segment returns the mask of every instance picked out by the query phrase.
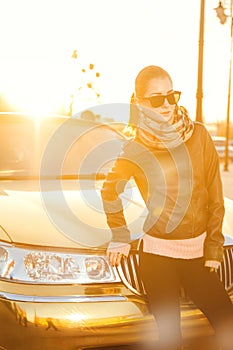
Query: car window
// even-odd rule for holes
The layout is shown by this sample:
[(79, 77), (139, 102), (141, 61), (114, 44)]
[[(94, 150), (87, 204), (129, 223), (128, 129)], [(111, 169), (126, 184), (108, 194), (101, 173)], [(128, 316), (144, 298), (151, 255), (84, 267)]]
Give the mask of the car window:
[(114, 160), (119, 153), (125, 140), (124, 136), (112, 126), (85, 121), (74, 118), (44, 118), (40, 121), (36, 121), (29, 118), (21, 117), (8, 116), (3, 118), (0, 124), (1, 149), (0, 162), (0, 176), (62, 176), (83, 175), (97, 173), (106, 173)]

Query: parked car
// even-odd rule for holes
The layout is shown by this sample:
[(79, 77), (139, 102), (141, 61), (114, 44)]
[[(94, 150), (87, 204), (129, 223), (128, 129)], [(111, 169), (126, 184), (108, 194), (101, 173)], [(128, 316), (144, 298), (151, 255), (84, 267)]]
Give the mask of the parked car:
[[(217, 136), (213, 136), (215, 137), (212, 137), (217, 151), (220, 158), (220, 159), (224, 159), (225, 158), (226, 148), (225, 141), (225, 137)], [(229, 140), (228, 145), (228, 156), (229, 160), (233, 161), (233, 145), (232, 140)]]
[[(224, 159), (225, 158), (226, 150), (225, 146), (216, 146), (216, 149), (220, 158), (220, 159)], [(228, 157), (232, 162), (233, 160), (233, 146), (228, 146)]]
[[(1, 114), (0, 131), (1, 146), (0, 159), (0, 344), (0, 350), (45, 350), (124, 349), (124, 345), (136, 349), (145, 349), (147, 345), (157, 340), (156, 324), (148, 309), (145, 292), (138, 271), (138, 262), (137, 243), (142, 233), (142, 226), (146, 213), (141, 197), (132, 181), (123, 198), (127, 218), (132, 234), (132, 251), (129, 257), (123, 260), (118, 269), (110, 266), (105, 254), (106, 248), (111, 236), (103, 211), (99, 192), (105, 175), (125, 141), (124, 135), (112, 126), (74, 118), (60, 117), (49, 117), (37, 119), (25, 115)], [(182, 293), (182, 323), (185, 340), (213, 335), (213, 331), (205, 317)], [(226, 241), (224, 260), (218, 273), (226, 289), (233, 299), (233, 228), (232, 223), (233, 201), (226, 199), (227, 212), (224, 223), (224, 230)]]

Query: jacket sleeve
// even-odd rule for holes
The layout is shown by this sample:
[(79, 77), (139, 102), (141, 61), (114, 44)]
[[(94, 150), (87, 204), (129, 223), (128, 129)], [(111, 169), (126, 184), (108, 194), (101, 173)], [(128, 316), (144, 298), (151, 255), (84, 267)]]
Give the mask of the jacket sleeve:
[(204, 246), (204, 256), (206, 260), (211, 260), (222, 261), (223, 255), (223, 251), (224, 237), (222, 231), (222, 227), (225, 210), (224, 205), (224, 201), (222, 185), (219, 162), (219, 157), (211, 137), (206, 130), (205, 157), (204, 159), (205, 163), (205, 176), (206, 186), (208, 194), (208, 215), (207, 230), (207, 234)]
[(112, 242), (130, 242), (130, 232), (127, 226), (126, 220), (124, 214), (124, 210), (120, 194), (124, 191), (126, 184), (129, 180), (133, 174), (133, 166), (130, 161), (121, 156), (116, 161), (113, 167), (107, 176), (102, 186), (101, 195), (103, 203), (103, 207), (106, 215), (107, 222), (112, 232)]

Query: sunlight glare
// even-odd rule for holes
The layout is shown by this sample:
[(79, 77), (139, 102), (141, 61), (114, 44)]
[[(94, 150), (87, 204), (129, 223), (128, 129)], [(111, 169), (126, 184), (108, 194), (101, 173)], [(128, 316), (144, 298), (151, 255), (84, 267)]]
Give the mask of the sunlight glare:
[[(0, 92), (11, 104), (16, 109), (20, 109), (32, 113), (58, 113), (68, 112), (74, 95), (73, 107), (75, 113), (100, 102), (96, 97), (94, 89), (82, 89), (82, 94), (78, 95), (77, 91), (82, 84), (79, 73), (81, 68), (93, 62), (101, 73), (98, 89), (101, 95), (101, 103), (128, 103), (134, 87), (134, 77), (144, 65), (155, 64), (163, 66), (172, 76), (175, 87), (182, 91), (181, 103), (189, 110), (191, 117), (195, 118), (198, 51), (198, 38), (200, 3), (196, 1), (176, 0), (157, 1), (151, 0), (120, 0), (116, 3), (105, 0), (94, 1), (90, 0), (50, 1), (13, 0), (3, 2), (0, 14), (0, 31), (4, 34), (1, 41)], [(218, 22), (214, 8), (218, 4), (217, 0), (206, 0), (205, 11), (205, 30), (203, 86), (203, 100), (204, 120), (209, 121), (224, 120), (226, 116), (227, 94), (230, 52), (230, 20), (223, 25)], [(70, 57), (76, 48), (78, 55), (77, 60)]]
[[(36, 115), (58, 113), (64, 105), (64, 104), (68, 99), (71, 86), (70, 87), (69, 78), (70, 74), (67, 72), (68, 64), (65, 70), (63, 66), (56, 65), (52, 65), (51, 62), (44, 60), (38, 62), (27, 60), (25, 62), (21, 62), (16, 66), (8, 68), (11, 72), (11, 79), (8, 79), (8, 83), (5, 87), (4, 93), (8, 97), (10, 102), (17, 110)], [(67, 73), (66, 78), (63, 74), (64, 70)]]

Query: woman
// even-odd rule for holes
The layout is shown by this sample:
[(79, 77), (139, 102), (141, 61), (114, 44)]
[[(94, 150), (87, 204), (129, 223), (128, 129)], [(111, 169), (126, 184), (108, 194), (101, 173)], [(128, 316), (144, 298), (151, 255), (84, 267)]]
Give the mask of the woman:
[(106, 252), (110, 262), (114, 266), (119, 264), (122, 256), (128, 256), (130, 248), (130, 232), (124, 216), (124, 210), (120, 196), (130, 178), (133, 177), (144, 200), (148, 213), (144, 225), (144, 233), (140, 246), (140, 272), (147, 294), (150, 309), (157, 322), (161, 349), (177, 350), (182, 348), (179, 298), (181, 285), (193, 301), (204, 313), (218, 334), (226, 344), (224, 349), (233, 349), (233, 341), (225, 334), (233, 317), (232, 304), (215, 271), (219, 266), (222, 259), (224, 238), (222, 232), (222, 223), (224, 215), (224, 205), (218, 155), (209, 134), (203, 125), (190, 119), (186, 109), (178, 105), (181, 93), (173, 90), (173, 85), (170, 75), (159, 66), (148, 66), (140, 71), (135, 81), (135, 91), (133, 101), (133, 119), (136, 136), (125, 145), (122, 153), (116, 161), (112, 170), (108, 175), (101, 192), (108, 224), (112, 231), (112, 239)]

